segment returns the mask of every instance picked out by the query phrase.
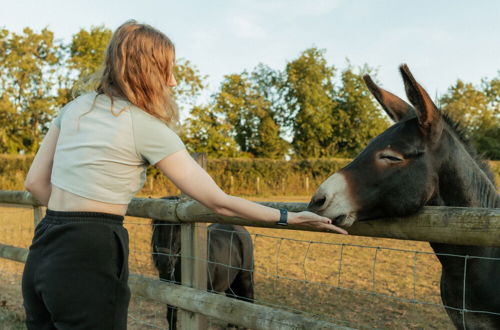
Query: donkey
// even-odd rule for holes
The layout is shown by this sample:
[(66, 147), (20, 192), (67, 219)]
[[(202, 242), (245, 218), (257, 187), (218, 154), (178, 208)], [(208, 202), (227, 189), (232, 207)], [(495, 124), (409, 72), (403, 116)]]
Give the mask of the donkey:
[[(378, 87), (367, 74), (364, 78), (367, 86), (386, 112), (396, 123), (371, 141), (352, 162), (322, 183), (309, 203), (309, 210), (330, 218), (338, 225), (349, 226), (354, 222), (383, 217), (404, 216), (416, 212), (425, 205), (500, 208), (500, 196), (497, 191), (494, 177), (486, 163), (481, 161), (464, 137), (457, 124), (440, 112), (427, 93), (416, 81), (406, 64), (400, 67), (407, 96), (412, 106), (393, 94)], [(490, 258), (500, 258), (500, 248), (430, 243), (442, 266), (440, 286), (442, 301), (450, 318), (457, 328), (477, 329), (500, 329), (500, 308), (500, 285), (496, 282), (500, 277), (500, 261), (481, 258), (468, 258), (464, 268), (464, 258), (449, 255), (476, 256)]]
[[(254, 267), (253, 250), (253, 244), (249, 233), (244, 227), (236, 225), (220, 224), (213, 224), (208, 227), (208, 270), (207, 289), (213, 292), (224, 292), (227, 296), (250, 302), (254, 301), (254, 292), (253, 271)], [(181, 241), (180, 226), (169, 224), (163, 221), (152, 219), (153, 231), (151, 243), (153, 252), (152, 257), (155, 266), (158, 270), (160, 279), (180, 284), (181, 280), (181, 261), (180, 257)], [(176, 329), (177, 315), (176, 308), (167, 305), (167, 319), (170, 330)], [(162, 199), (177, 199), (177, 197), (165, 197)], [(233, 326), (229, 327), (238, 328)]]

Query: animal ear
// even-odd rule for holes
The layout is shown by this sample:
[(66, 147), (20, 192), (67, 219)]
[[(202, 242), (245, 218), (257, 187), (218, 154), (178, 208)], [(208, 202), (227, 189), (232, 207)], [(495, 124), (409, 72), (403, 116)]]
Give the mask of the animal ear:
[(400, 65), (400, 71), (402, 75), (407, 96), (410, 102), (414, 105), (419, 123), (423, 133), (427, 135), (435, 143), (440, 137), (442, 132), (443, 126), (442, 120), (439, 112), (436, 106), (428, 94), (421, 85), (417, 83), (406, 64)]
[(415, 114), (413, 107), (403, 100), (397, 96), (383, 89), (376, 85), (367, 73), (363, 78), (368, 88), (372, 94), (377, 100), (392, 120), (396, 121), (396, 122), (400, 121), (404, 118)]

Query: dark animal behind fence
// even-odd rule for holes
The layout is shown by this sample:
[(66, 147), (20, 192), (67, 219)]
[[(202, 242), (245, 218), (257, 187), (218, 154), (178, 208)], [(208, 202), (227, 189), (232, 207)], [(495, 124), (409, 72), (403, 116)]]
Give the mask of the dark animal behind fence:
[[(454, 206), (500, 208), (500, 197), (495, 186), (494, 177), (487, 164), (480, 159), (464, 138), (456, 124), (440, 112), (424, 89), (414, 79), (407, 66), (403, 64), (401, 71), (410, 105), (398, 97), (380, 88), (366, 75), (365, 80), (369, 89), (387, 113), (396, 123), (370, 142), (366, 148), (348, 165), (330, 177), (318, 188), (309, 205), (310, 210), (334, 219), (337, 224), (350, 226), (353, 222), (392, 216), (403, 216), (416, 212), (425, 205), (436, 206)], [(500, 249), (491, 247), (465, 246), (430, 243), (442, 265), (441, 288), (441, 297), (449, 316), (457, 328), (478, 329), (500, 329), (500, 286), (497, 281), (500, 277)]]
[[(222, 224), (213, 224), (208, 227), (207, 239), (208, 243), (208, 262), (207, 287), (210, 292), (224, 292), (227, 296), (246, 301), (253, 302), (254, 296), (253, 270), (254, 268), (252, 240), (247, 230), (242, 226)], [(152, 255), (155, 266), (158, 270), (159, 277), (163, 280), (180, 284), (181, 280), (181, 225), (153, 219)], [(176, 329), (177, 311), (173, 306), (167, 306), (167, 318), (170, 329)], [(168, 199), (178, 199), (175, 197), (168, 197)]]

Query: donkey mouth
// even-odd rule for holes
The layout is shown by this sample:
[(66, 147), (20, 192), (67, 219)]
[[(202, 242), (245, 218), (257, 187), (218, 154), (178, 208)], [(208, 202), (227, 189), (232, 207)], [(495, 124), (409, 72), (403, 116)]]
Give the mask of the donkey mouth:
[(343, 214), (334, 218), (332, 222), (335, 226), (336, 225), (344, 227), (349, 227), (356, 221), (356, 217), (355, 214)]

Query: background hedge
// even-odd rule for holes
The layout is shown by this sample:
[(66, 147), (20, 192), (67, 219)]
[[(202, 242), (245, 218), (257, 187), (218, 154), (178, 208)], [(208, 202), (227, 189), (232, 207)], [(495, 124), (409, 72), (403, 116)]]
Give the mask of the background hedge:
[[(222, 189), (229, 193), (239, 195), (265, 195), (300, 196), (311, 195), (321, 183), (330, 175), (349, 163), (350, 159), (311, 159), (287, 161), (257, 158), (249, 159), (229, 158), (225, 159), (208, 159), (208, 172)], [(34, 156), (0, 155), (0, 190), (23, 190), (23, 181)], [(139, 195), (148, 196), (174, 195), (179, 193), (178, 189), (154, 167), (149, 167), (148, 172), (148, 180)], [(497, 183), (500, 184), (500, 161), (490, 161), (490, 165), (497, 178)]]

